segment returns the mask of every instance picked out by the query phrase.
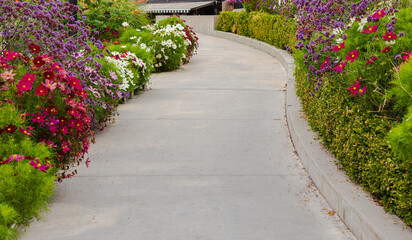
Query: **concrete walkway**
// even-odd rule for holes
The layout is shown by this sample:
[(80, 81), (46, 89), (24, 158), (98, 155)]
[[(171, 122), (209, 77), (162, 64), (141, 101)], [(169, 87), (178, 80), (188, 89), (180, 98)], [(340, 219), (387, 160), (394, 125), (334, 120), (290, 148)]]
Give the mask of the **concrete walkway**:
[(77, 176), (60, 184), (55, 198), (50, 206), (51, 212), (45, 216), (45, 221), (33, 223), (23, 239), (77, 239), (100, 239), (177, 240), (185, 239), (256, 240), (342, 240), (356, 239), (332, 211), (312, 183), (296, 156), (287, 131), (285, 116), (285, 93), (286, 73), (278, 61), (264, 53), (237, 43), (201, 34), (199, 54), (180, 70), (153, 76), (151, 90), (145, 92), (120, 107), (116, 122), (96, 136), (97, 143), (91, 147), (89, 156), (92, 162), (90, 168), (80, 167)]

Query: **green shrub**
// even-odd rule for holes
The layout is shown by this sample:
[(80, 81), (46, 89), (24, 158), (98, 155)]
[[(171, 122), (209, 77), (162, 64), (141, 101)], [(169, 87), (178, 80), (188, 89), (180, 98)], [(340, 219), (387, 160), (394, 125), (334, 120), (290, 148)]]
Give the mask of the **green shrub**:
[[(12, 239), (17, 235), (13, 225), (28, 225), (31, 219), (38, 218), (40, 212), (46, 210), (46, 206), (53, 194), (53, 188), (55, 181), (55, 173), (57, 169), (50, 164), (55, 158), (47, 145), (33, 142), (30, 138), (17, 130), (12, 133), (2, 131), (0, 135), (0, 233), (1, 239)], [(24, 117), (15, 108), (12, 104), (4, 104), (0, 108), (0, 130), (12, 123), (17, 128), (21, 127), (26, 128)], [(43, 171), (34, 168), (30, 161), (38, 161), (38, 164), (46, 164), (51, 166), (50, 169)], [(19, 160), (7, 161), (13, 155), (20, 155), (25, 158)]]
[(315, 83), (307, 80), (308, 69), (304, 64), (303, 53), (299, 52), (295, 54), (296, 71), (295, 75), (297, 84), (296, 89), (309, 123), (313, 130), (317, 132), (325, 145), (339, 160), (339, 164), (345, 169), (349, 177), (363, 186), (383, 203), (388, 211), (396, 213), (408, 224), (412, 225), (412, 194), (410, 190), (412, 186), (412, 173), (410, 165), (410, 161), (395, 154), (389, 144), (387, 134), (395, 122), (388, 119), (381, 118), (368, 112), (349, 95), (342, 82), (326, 78), (323, 85), (313, 98), (310, 90), (315, 88)]
[(218, 19), (216, 29), (220, 31), (230, 32), (249, 37), (268, 43), (282, 49), (286, 49), (287, 46), (292, 47), (295, 45), (296, 24), (292, 20), (288, 20), (284, 17), (279, 15), (273, 15), (263, 12), (253, 12), (247, 13), (243, 11), (241, 12), (221, 12)]

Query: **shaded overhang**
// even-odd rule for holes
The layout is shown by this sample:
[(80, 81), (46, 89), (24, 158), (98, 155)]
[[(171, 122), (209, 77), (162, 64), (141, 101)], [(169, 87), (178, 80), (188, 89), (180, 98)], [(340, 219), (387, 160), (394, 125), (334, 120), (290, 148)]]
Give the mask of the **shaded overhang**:
[(209, 6), (214, 4), (214, 1), (206, 1), (204, 2), (189, 2), (167, 3), (151, 3), (145, 4), (143, 8), (144, 12), (151, 13), (178, 13), (182, 14), (189, 13), (190, 11), (199, 9), (204, 7)]

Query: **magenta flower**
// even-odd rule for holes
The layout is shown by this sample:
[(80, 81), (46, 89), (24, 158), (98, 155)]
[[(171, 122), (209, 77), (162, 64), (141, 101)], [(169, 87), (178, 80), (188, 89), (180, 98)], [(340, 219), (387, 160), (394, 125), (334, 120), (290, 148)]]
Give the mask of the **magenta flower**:
[(15, 53), (17, 52), (11, 51), (13, 52), (8, 52), (8, 54), (6, 54), (5, 59), (5, 60), (10, 61), (17, 59), (17, 58), (19, 54), (19, 52)]
[(345, 48), (345, 42), (343, 42), (338, 45), (333, 46), (332, 50), (336, 52), (340, 51), (340, 50)]
[(23, 79), (19, 81), (16, 85), (16, 86), (20, 93), (21, 92), (27, 91), (32, 89), (32, 83), (24, 80)]
[(361, 95), (366, 91), (367, 87), (366, 85), (364, 88), (361, 88), (360, 81), (355, 81), (355, 83), (353, 84), (351, 84), (351, 88), (348, 88), (348, 91), (350, 91), (352, 96), (355, 96), (357, 92), (358, 93), (360, 94), (358, 95)]
[(377, 32), (378, 26), (379, 25), (375, 25), (371, 27), (371, 25), (369, 25), (369, 27), (365, 29), (364, 30), (362, 33), (372, 33)]
[(373, 64), (373, 62), (377, 60), (378, 58), (376, 56), (372, 56), (369, 60), (368, 58), (367, 61), (366, 66)]
[(38, 169), (44, 172), (45, 172), (51, 167), (46, 164), (43, 164), (39, 163), (39, 159), (35, 159), (37, 160), (35, 162), (33, 159), (30, 161), (30, 165), (32, 165), (34, 169)]
[(386, 32), (385, 35), (382, 35), (384, 41), (391, 41), (397, 39), (397, 34), (393, 32)]
[(348, 53), (350, 55), (346, 56), (346, 59), (352, 63), (355, 61), (353, 60), (356, 60), (359, 56), (360, 55), (357, 49), (353, 50), (352, 52), (348, 52)]
[(26, 81), (32, 84), (37, 78), (36, 79), (35, 74), (32, 74), (29, 73), (25, 74), (22, 78), (22, 80)]
[(26, 127), (28, 128), (24, 128), (20, 127), (19, 130), (21, 132), (25, 135), (28, 136), (33, 136), (33, 132), (31, 131), (35, 130), (30, 126)]
[(14, 160), (17, 161), (21, 161), (25, 159), (26, 158), (22, 155), (16, 154), (12, 154), (14, 155), (10, 155), (8, 159), (8, 162), (10, 162)]
[(401, 53), (404, 54), (405, 54), (402, 58), (403, 61), (410, 62), (408, 61), (412, 58), (412, 54), (409, 50), (406, 52)]
[(330, 61), (330, 59), (328, 55), (327, 58), (322, 64), (320, 69), (322, 69), (326, 67), (326, 66)]
[(386, 14), (384, 10), (385, 9), (380, 9), (382, 10), (379, 10), (372, 15), (372, 17), (376, 19), (377, 20), (378, 20), (383, 17), (387, 15)]
[(35, 114), (33, 114), (33, 118), (31, 118), (31, 121), (37, 123), (43, 123), (45, 120), (45, 115), (43, 112), (42, 114), (38, 112)]
[(49, 130), (52, 132), (56, 132), (58, 130), (58, 126), (59, 120), (57, 119), (53, 116), (51, 117), (49, 117), (47, 122), (46, 123), (47, 126), (49, 126)]
[(341, 62), (341, 63), (333, 69), (337, 72), (343, 72), (343, 70), (345, 66), (348, 62)]
[(386, 53), (390, 51), (390, 46), (385, 47), (382, 51), (382, 53)]

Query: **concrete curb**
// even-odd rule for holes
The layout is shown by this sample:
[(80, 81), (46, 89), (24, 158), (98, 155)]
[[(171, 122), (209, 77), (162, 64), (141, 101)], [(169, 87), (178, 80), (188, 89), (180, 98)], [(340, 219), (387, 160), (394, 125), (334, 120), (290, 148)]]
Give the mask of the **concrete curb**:
[(294, 90), (295, 83), (294, 72), (295, 66), (293, 57), (288, 52), (278, 49), (271, 45), (246, 37), (230, 33), (215, 31), (208, 31), (207, 34), (244, 44), (265, 52), (272, 56), (282, 63), (288, 73), (287, 88), (286, 111), (288, 125), (293, 144), (304, 166), (319, 190), (334, 210), (358, 238), (362, 240), (412, 240), (412, 230), (396, 216), (392, 214), (385, 213), (384, 209), (375, 203), (369, 193), (365, 192), (358, 184), (352, 183), (343, 171), (339, 169), (335, 163), (337, 160), (329, 152), (325, 150), (320, 141), (315, 139), (317, 136), (310, 128), (300, 111), (301, 107), (299, 100)]

